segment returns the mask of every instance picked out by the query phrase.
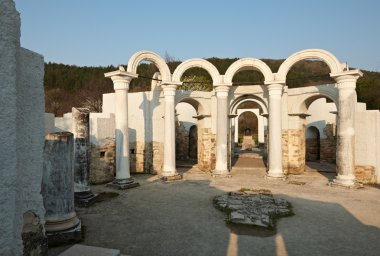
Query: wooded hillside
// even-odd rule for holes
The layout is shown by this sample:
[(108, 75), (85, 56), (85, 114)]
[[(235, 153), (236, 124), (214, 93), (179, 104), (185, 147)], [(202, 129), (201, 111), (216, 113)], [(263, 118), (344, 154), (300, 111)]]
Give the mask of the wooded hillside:
[[(45, 63), (45, 78), (44, 82), (45, 90), (45, 111), (60, 116), (64, 113), (71, 112), (71, 107), (87, 107), (94, 111), (101, 112), (101, 104), (102, 94), (113, 92), (112, 80), (104, 77), (104, 73), (118, 69), (114, 66), (100, 67), (82, 67), (53, 63)], [(335, 82), (329, 76), (329, 70), (325, 62), (305, 60), (298, 63), (292, 67), (287, 77), (287, 85), (291, 88), (315, 85)], [(363, 71), (364, 76), (358, 80), (357, 87), (358, 101), (367, 103), (367, 109), (380, 109), (380, 72), (373, 72)], [(185, 82), (181, 89), (212, 90), (212, 81), (210, 76), (205, 70), (194, 68), (185, 72), (182, 78)], [(134, 92), (150, 90), (151, 81), (150, 79), (154, 73), (158, 71), (154, 64), (144, 63), (139, 65), (137, 73), (142, 77), (132, 80), (129, 91)], [(262, 84), (264, 80), (262, 74), (256, 71), (242, 71), (235, 75), (233, 81), (234, 85), (243, 86), (247, 84)], [(209, 58), (208, 61), (215, 65), (221, 74), (224, 74), (227, 69), (236, 59), (231, 59)], [(262, 59), (270, 67), (272, 71), (276, 72), (281, 64), (285, 60), (280, 60)], [(178, 61), (171, 61), (167, 63), (172, 73), (181, 62)]]

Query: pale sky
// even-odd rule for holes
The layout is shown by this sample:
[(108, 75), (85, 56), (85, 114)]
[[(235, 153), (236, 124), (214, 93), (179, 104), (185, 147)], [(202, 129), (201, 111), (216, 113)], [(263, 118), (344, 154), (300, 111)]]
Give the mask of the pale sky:
[(380, 0), (263, 0), (259, 1), (253, 0), (123, 0), (16, 0), (16, 7), (21, 14), (22, 23), (21, 30), (22, 34), (21, 41), (22, 46), (42, 54), (47, 61), (84, 66), (100, 66), (126, 64), (133, 53), (142, 50), (150, 50), (164, 56), (166, 52), (178, 59), (218, 57), (222, 58), (247, 57), (283, 59), (300, 50), (314, 48), (320, 48), (331, 52), (342, 62), (348, 62), (350, 66), (371, 71), (380, 71)]

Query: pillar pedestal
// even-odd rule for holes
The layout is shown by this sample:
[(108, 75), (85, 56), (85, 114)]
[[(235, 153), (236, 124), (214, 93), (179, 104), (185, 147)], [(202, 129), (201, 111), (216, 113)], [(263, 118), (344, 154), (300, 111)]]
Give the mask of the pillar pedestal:
[(166, 182), (171, 181), (181, 180), (183, 178), (182, 175), (177, 173), (176, 166), (175, 137), (175, 96), (177, 84), (172, 83), (170, 84), (163, 84), (162, 86), (165, 100), (164, 129), (164, 157), (163, 170), (161, 179)]
[(269, 139), (268, 170), (267, 177), (273, 179), (284, 179), (285, 176), (283, 172), (282, 161), (282, 119), (281, 115), (282, 95), (283, 85), (281, 84), (274, 83), (268, 85), (269, 97)]
[(81, 223), (75, 212), (74, 203), (74, 198), (73, 155), (74, 145), (73, 134), (69, 132), (59, 132), (55, 133), (49, 133), (45, 135), (43, 177), (41, 187), (41, 193), (43, 197), (44, 207), (46, 211), (45, 216), (45, 228), (49, 246), (78, 241), (82, 240), (81, 231)]
[(128, 117), (128, 95), (129, 85), (132, 79), (138, 77), (138, 75), (126, 71), (120, 65), (119, 70), (111, 72), (105, 74), (105, 77), (109, 77), (112, 79), (114, 86), (116, 102), (115, 103), (115, 131), (116, 153), (116, 176), (114, 181), (107, 184), (107, 186), (117, 189), (126, 189), (139, 186), (139, 183), (135, 182), (130, 175), (130, 162), (129, 158), (130, 154), (129, 149)]
[(339, 94), (338, 113), (337, 136), (337, 149), (336, 157), (337, 175), (333, 182), (334, 185), (349, 187), (355, 187), (355, 178), (354, 174), (355, 168), (355, 117), (357, 101), (356, 84), (357, 79), (363, 75), (359, 70), (351, 70), (336, 74), (330, 74), (336, 80)]
[(228, 136), (228, 95), (230, 87), (227, 85), (220, 85), (215, 87), (216, 94), (217, 100), (217, 118), (216, 141), (216, 162), (215, 169), (212, 173), (212, 177), (231, 177), (231, 174), (228, 168)]

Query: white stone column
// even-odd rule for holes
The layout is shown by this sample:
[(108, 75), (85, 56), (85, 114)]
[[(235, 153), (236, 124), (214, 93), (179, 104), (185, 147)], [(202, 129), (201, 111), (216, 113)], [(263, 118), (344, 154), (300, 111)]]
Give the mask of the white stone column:
[(330, 74), (336, 80), (339, 94), (338, 107), (337, 142), (337, 151), (336, 155), (337, 173), (336, 179), (334, 179), (334, 183), (345, 186), (353, 186), (355, 182), (354, 170), (355, 170), (355, 110), (357, 102), (356, 85), (357, 79), (363, 75), (359, 70), (352, 70), (337, 74)]
[(216, 95), (217, 99), (217, 116), (216, 139), (216, 164), (215, 169), (213, 172), (213, 176), (224, 176), (229, 177), (230, 173), (228, 169), (228, 142), (227, 138), (228, 134), (228, 95), (230, 87), (226, 85), (215, 86)]
[(130, 154), (129, 149), (128, 117), (128, 95), (129, 85), (132, 79), (137, 77), (137, 74), (130, 73), (125, 71), (123, 67), (120, 67), (117, 71), (106, 73), (105, 76), (111, 78), (113, 82), (114, 86), (115, 94), (115, 132), (116, 154), (116, 176), (114, 181), (107, 185), (119, 189), (126, 189), (140, 185), (134, 181), (130, 175), (130, 163), (129, 158)]
[(163, 84), (162, 86), (164, 94), (165, 101), (164, 128), (164, 161), (163, 166), (162, 179), (166, 181), (170, 181), (182, 179), (182, 176), (177, 173), (176, 166), (175, 138), (175, 97), (177, 85), (175, 84)]
[(268, 177), (275, 178), (283, 178), (284, 176), (282, 164), (282, 125), (281, 114), (282, 96), (283, 84), (268, 84), (269, 98), (269, 153), (268, 157), (269, 159)]

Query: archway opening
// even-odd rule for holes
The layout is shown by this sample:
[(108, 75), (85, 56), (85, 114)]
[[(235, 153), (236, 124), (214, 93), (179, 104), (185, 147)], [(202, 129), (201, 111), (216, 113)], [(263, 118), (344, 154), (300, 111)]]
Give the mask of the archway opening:
[(259, 71), (252, 69), (247, 69), (249, 68), (241, 70), (234, 75), (232, 81), (234, 86), (240, 85), (238, 86), (251, 85), (263, 85), (264, 83), (264, 75)]
[(187, 167), (196, 164), (198, 161), (198, 121), (195, 117), (197, 116), (197, 109), (193, 105), (191, 101), (184, 100), (178, 103), (175, 108), (176, 114), (176, 160), (177, 166), (183, 166)]
[(245, 112), (243, 108), (243, 112), (239, 115), (238, 120), (238, 146), (243, 150), (251, 150), (258, 145), (258, 119), (256, 115), (252, 110), (246, 110)]
[(312, 86), (320, 85), (325, 84), (331, 84), (336, 83), (334, 79), (330, 77), (330, 69), (328, 65), (324, 61), (320, 59), (303, 59), (294, 64), (289, 71), (286, 78), (286, 85), (290, 88), (294, 88)]
[(212, 91), (213, 87), (213, 83), (212, 79), (210, 75), (206, 70), (202, 68), (194, 67), (195, 68), (190, 68), (186, 70), (183, 74), (180, 81), (184, 83), (177, 88), (178, 90), (197, 91)]
[(129, 92), (136, 92), (149, 91), (151, 90), (152, 78), (153, 78), (155, 73), (160, 71), (157, 67), (153, 62), (143, 60), (145, 61), (141, 61), (137, 67), (137, 73), (139, 76), (131, 81), (130, 85)]

